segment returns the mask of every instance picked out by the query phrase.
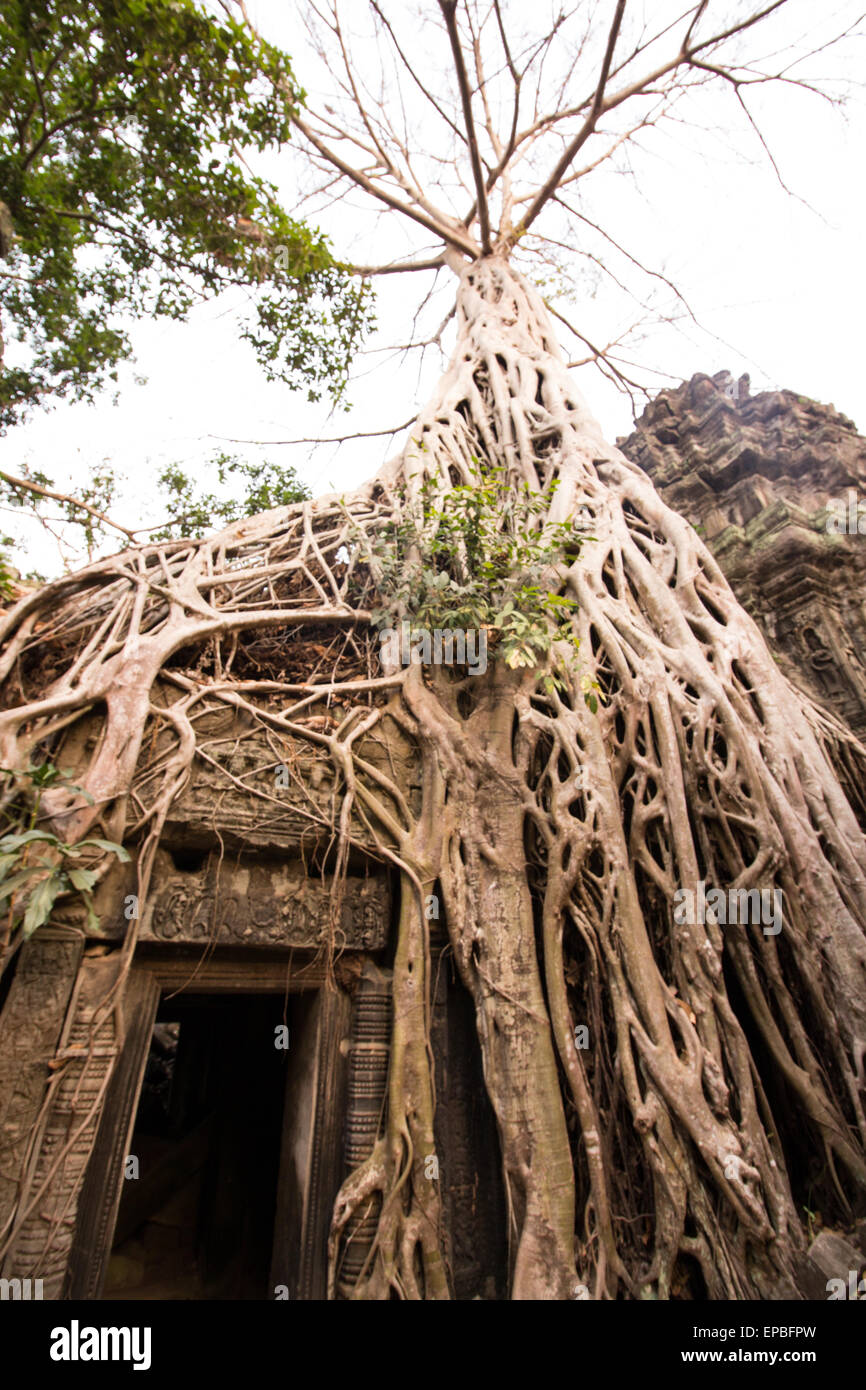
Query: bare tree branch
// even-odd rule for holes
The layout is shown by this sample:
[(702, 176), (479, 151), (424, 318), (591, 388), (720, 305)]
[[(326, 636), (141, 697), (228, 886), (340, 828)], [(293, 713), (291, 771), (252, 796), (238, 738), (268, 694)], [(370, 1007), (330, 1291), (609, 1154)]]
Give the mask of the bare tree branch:
[(210, 434), (206, 437), (224, 442), (251, 444), (263, 446), (341, 444), (356, 439), (373, 438), (394, 435), (413, 424), (417, 417), (413, 416), (393, 428), (369, 431), (353, 431), (347, 435), (332, 437), (309, 437), (288, 439), (262, 440), (239, 438)]
[(58, 502), (87, 514), (100, 523), (122, 534), (132, 540), (137, 533), (119, 524), (106, 514), (79, 498), (54, 491), (26, 478), (21, 478), (0, 470), (0, 478), (9, 486), (17, 491)]
[(521, 230), (529, 229), (560, 183), (561, 179), (579, 151), (593, 133), (604, 105), (604, 95), (614, 51), (619, 34), (627, 0), (619, 0), (609, 34), (604, 58), (594, 99), (588, 115), (581, 129), (568, 146), (546, 182), (537, 194), (521, 224)]
[(423, 226), (445, 242), (473, 258), (478, 257), (478, 246), (460, 229), (436, 220), (397, 197), (369, 178), (361, 171), (349, 164), (317, 137), (308, 125), (300, 116), (295, 116), (294, 123), (310, 143), (329, 163), (375, 198)]
[(375, 266), (367, 265), (355, 265), (351, 267), (352, 273), (360, 276), (369, 277), (407, 272), (433, 270), (443, 268), (445, 264), (444, 256), (440, 255), (426, 260), (407, 262), (398, 262)]
[[(714, 36), (687, 47), (684, 42), (674, 57), (609, 97), (604, 95), (613, 51), (626, 0), (620, 0), (611, 30), (601, 74), (589, 112), (581, 129), (571, 142), (537, 195), (515, 236), (530, 226), (559, 185), (561, 178), (581, 147), (593, 133), (600, 115), (618, 107), (635, 95), (648, 93), (656, 83), (682, 66), (698, 67), (697, 55), (714, 49), (730, 38), (745, 32), (781, 8), (788, 0), (776, 0), (747, 18), (738, 21)], [(694, 21), (687, 32), (693, 33)], [(725, 70), (720, 75), (728, 75)]]
[(482, 254), (490, 254), (492, 248), (491, 244), (489, 214), (485, 184), (482, 170), (468, 81), (456, 19), (457, 0), (439, 0), (439, 6), (444, 18), (451, 46), (462, 103), (472, 170), (475, 183), (477, 211), (481, 235)]
[(638, 413), (636, 399), (633, 392), (641, 393), (646, 400), (650, 397), (647, 389), (638, 382), (628, 377), (616, 367), (609, 354), (609, 350), (599, 348), (573, 325), (563, 314), (552, 306), (549, 302), (545, 301), (548, 311), (567, 327), (571, 333), (588, 347), (596, 364), (604, 364), (608, 374), (630, 399), (635, 415)]
[(377, 0), (370, 0), (371, 7), (386, 29), (397, 52), (408, 74), (431, 105), (459, 139), (465, 142), (466, 138), (464, 133), (435, 98), (419, 77), (396, 37), (393, 27), (384, 14)]

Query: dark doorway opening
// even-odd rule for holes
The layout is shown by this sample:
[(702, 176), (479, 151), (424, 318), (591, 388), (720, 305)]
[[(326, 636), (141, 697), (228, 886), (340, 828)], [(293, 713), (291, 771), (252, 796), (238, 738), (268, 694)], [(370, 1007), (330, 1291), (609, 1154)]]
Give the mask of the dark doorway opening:
[(110, 1299), (204, 1300), (274, 1298), (269, 1279), (274, 1232), (287, 1056), (285, 1028), (292, 1028), (288, 1005), (280, 996), (197, 996), (162, 1001), (153, 1033), (126, 1169), (103, 1297)]

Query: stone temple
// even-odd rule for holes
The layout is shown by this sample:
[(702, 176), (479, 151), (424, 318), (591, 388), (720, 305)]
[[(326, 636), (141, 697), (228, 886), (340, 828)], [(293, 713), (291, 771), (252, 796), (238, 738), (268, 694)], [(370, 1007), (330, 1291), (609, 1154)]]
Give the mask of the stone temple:
[[(345, 1175), (373, 1149), (384, 1102), (390, 1026), (389, 955), (393, 941), (391, 869), (359, 844), (353, 848), (336, 937), (329, 930), (330, 887), (321, 821), (309, 809), (329, 802), (331, 771), (305, 744), (289, 757), (268, 818), (250, 807), (250, 788), (271, 775), (275, 756), (260, 733), (229, 710), (202, 728), (194, 775), (168, 815), (130, 969), (124, 955), (125, 928), (137, 911), (132, 864), (118, 864), (97, 890), (98, 933), (85, 933), (73, 910), (59, 911), (27, 941), (0, 988), (0, 1231), (3, 1278), (42, 1279), (46, 1299), (317, 1299), (326, 1296), (329, 1229), (335, 1196)], [(825, 714), (866, 739), (866, 508), (858, 529), (860, 499), (866, 499), (866, 440), (835, 410), (786, 391), (749, 395), (749, 383), (702, 375), (654, 399), (621, 449), (650, 475), (664, 499), (700, 530), (788, 678)], [(435, 920), (430, 923), (435, 987), (431, 1035), (437, 1090), (436, 1142), (451, 1292), (461, 1300), (506, 1296), (505, 1208), (495, 1126), (485, 1091), (472, 1006)], [(377, 1214), (372, 1208), (355, 1216), (337, 1251), (337, 1296), (349, 1297), (370, 1248)], [(410, 802), (415, 792), (412, 756), (396, 730), (387, 752), (390, 772)], [(88, 729), (77, 725), (56, 761), (74, 771), (98, 736), (99, 712)], [(866, 828), (866, 790), (850, 778), (844, 789)], [(364, 751), (371, 765), (387, 754), (375, 744)]]

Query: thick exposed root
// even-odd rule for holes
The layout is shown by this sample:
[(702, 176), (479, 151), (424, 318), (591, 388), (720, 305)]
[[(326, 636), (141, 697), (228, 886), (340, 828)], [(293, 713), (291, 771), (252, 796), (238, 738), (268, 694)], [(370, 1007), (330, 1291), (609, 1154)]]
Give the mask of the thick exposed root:
[[(866, 1041), (866, 848), (830, 760), (834, 741), (785, 681), (695, 530), (663, 504), (645, 475), (605, 442), (569, 378), (539, 299), (504, 262), (489, 257), (462, 273), (455, 358), (405, 451), (359, 494), (264, 514), (205, 541), (152, 547), (104, 561), (25, 600), (8, 619), (0, 745), (6, 767), (55, 750), (74, 722), (103, 707), (102, 738), (78, 780), (95, 800), (57, 795), (47, 805), (63, 835), (78, 838), (99, 819), (113, 837), (139, 839), (145, 875), (169, 805), (207, 743), (195, 730), (203, 712), (228, 706), (267, 733), (276, 755), (290, 743), (312, 744), (332, 759), (338, 871), (361, 828), (401, 875), (387, 1107), (375, 1153), (342, 1187), (332, 1230), (332, 1293), (337, 1288), (340, 1240), (364, 1203), (379, 1202), (377, 1233), (354, 1297), (447, 1297), (438, 1185), (427, 1162), (434, 1154), (426, 893), (441, 892), (453, 955), (475, 1005), (485, 1078), (498, 1125), (508, 1208), (512, 1296), (567, 1298), (583, 1283), (594, 1297), (670, 1297), (688, 1277), (714, 1298), (785, 1294), (804, 1235), (798, 1207), (806, 1190), (839, 1218), (862, 1206), (866, 1187), (864, 1080)], [(535, 672), (511, 672), (496, 662), (473, 678), (412, 666), (379, 672), (368, 627), (376, 589), (356, 541), (417, 501), (425, 481), (439, 496), (476, 478), (479, 464), (511, 487), (557, 484), (549, 521), (583, 514), (589, 535), (578, 558), (550, 576), (559, 593), (575, 599), (580, 655), (562, 646), (563, 686), (543, 690)], [(389, 720), (413, 738), (421, 770), (420, 813), (391, 778), (358, 754), (361, 737), (385, 736)], [(705, 886), (763, 908), (747, 925), (679, 908)], [(280, 655), (262, 675), (248, 653), (273, 632)], [(836, 749), (849, 781), (865, 767), (854, 743)], [(595, 714), (584, 703), (581, 678), (597, 680), (605, 698)], [(326, 654), (311, 674), (305, 638)], [(158, 678), (175, 703), (151, 704)]]

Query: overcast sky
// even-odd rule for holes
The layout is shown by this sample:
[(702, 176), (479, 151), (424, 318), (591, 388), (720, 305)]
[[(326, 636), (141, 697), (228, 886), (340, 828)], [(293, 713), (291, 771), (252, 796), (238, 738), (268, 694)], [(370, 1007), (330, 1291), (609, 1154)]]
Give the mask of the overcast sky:
[[(709, 98), (704, 129), (684, 127), (648, 143), (636, 165), (638, 180), (612, 175), (599, 188), (608, 230), (678, 284), (707, 331), (684, 325), (648, 328), (639, 352), (642, 361), (680, 380), (700, 371), (751, 372), (753, 392), (785, 386), (838, 407), (866, 431), (866, 373), (864, 369), (864, 161), (866, 118), (861, 88), (842, 116), (815, 98), (786, 88), (762, 105), (762, 124), (786, 183), (812, 207), (784, 193), (755, 140), (747, 137), (724, 93)], [(126, 492), (115, 513), (128, 525), (159, 518), (152, 508), (152, 480), (166, 463), (178, 461), (204, 475), (204, 462), (217, 448), (291, 463), (315, 492), (350, 488), (375, 472), (396, 442), (371, 438), (337, 448), (277, 445), (268, 441), (384, 429), (411, 417), (431, 391), (444, 360), (428, 351), (422, 367), (376, 350), (407, 339), (411, 308), (430, 283), (412, 275), (380, 280), (377, 336), (357, 362), (351, 412), (335, 414), (263, 379), (250, 348), (239, 340), (233, 303), (227, 300), (202, 305), (185, 324), (142, 322), (132, 329), (137, 361), (122, 370), (117, 404), (108, 396), (91, 406), (60, 406), (6, 435), (3, 467), (14, 474), (26, 463), (49, 474), (60, 488), (73, 488), (92, 465), (108, 458), (127, 477)], [(354, 256), (371, 247), (400, 248), (402, 232), (370, 220), (359, 197), (320, 217), (339, 254)], [(584, 279), (567, 311), (590, 340), (608, 342), (624, 326), (631, 311), (603, 278), (597, 286)], [(629, 433), (632, 407), (593, 368), (580, 368), (577, 379), (609, 438)], [(314, 91), (295, 4), (263, 0), (255, 8), (262, 25), (292, 53), (302, 82)], [(57, 549), (29, 531), (23, 569), (58, 570)], [(818, 7), (852, 18), (852, 6), (805, 0), (786, 21), (798, 32)], [(296, 199), (295, 170), (285, 157), (268, 165), (290, 207)], [(444, 271), (438, 302), (454, 294)], [(6, 514), (0, 525), (13, 533), (17, 524)]]

